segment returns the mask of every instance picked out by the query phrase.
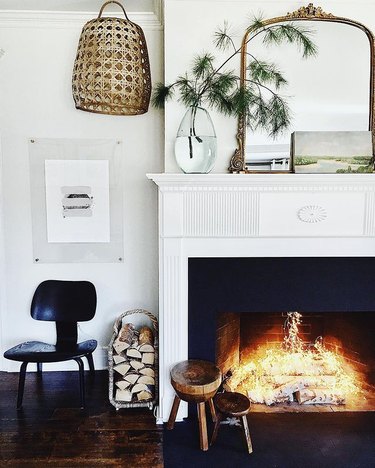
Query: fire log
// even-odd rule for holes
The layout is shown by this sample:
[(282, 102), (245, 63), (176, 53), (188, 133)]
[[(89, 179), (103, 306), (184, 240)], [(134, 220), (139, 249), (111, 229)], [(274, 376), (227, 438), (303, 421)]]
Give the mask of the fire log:
[(116, 353), (119, 354), (121, 353), (129, 347), (129, 344), (125, 342), (119, 341), (118, 338), (114, 341), (113, 346), (113, 347)]
[[(135, 348), (132, 347), (127, 349), (126, 353), (129, 358), (133, 358), (142, 359), (142, 354)], [(142, 361), (143, 363), (143, 360)]]
[(130, 367), (130, 365), (124, 362), (125, 363), (121, 363), (113, 367), (114, 370), (124, 376), (129, 371)]
[(140, 371), (144, 366), (144, 364), (139, 361), (133, 360), (131, 360), (130, 363), (131, 367), (137, 371)]
[(144, 400), (148, 400), (152, 399), (152, 394), (148, 391), (145, 390), (140, 392), (137, 395), (138, 400), (140, 401)]
[(338, 405), (345, 404), (345, 398), (343, 395), (328, 388), (324, 388), (307, 388), (300, 391), (295, 394), (299, 403), (304, 405), (313, 404), (329, 404)]
[(115, 383), (115, 384), (120, 390), (124, 390), (130, 387), (130, 382), (124, 380), (120, 380)]
[(113, 355), (113, 360), (115, 364), (119, 364), (126, 361), (126, 358), (124, 356), (120, 355)]
[(122, 401), (129, 402), (132, 400), (132, 394), (130, 391), (126, 390), (117, 389), (116, 392), (116, 398), (114, 398), (118, 401)]
[(148, 364), (150, 365), (154, 364), (154, 353), (143, 353), (142, 357), (142, 361), (144, 364)]
[(148, 387), (143, 383), (138, 383), (139, 381), (132, 387), (131, 392), (133, 393), (137, 393), (146, 390), (148, 390)]
[(139, 345), (141, 346), (146, 344), (151, 345), (153, 345), (154, 341), (153, 333), (151, 329), (149, 327), (145, 326), (144, 326), (140, 329), (139, 336)]
[(131, 384), (135, 384), (137, 381), (139, 377), (139, 375), (135, 373), (129, 373), (124, 377), (124, 381), (125, 380), (131, 383)]
[(155, 370), (150, 367), (144, 367), (144, 368), (139, 370), (139, 373), (142, 375), (150, 376), (151, 377), (155, 377)]
[(155, 381), (154, 377), (149, 376), (145, 375), (141, 375), (138, 380), (138, 384), (139, 383), (150, 385), (155, 385)]
[(131, 323), (127, 323), (125, 324), (124, 324), (120, 331), (118, 335), (118, 339), (119, 341), (127, 343), (130, 347), (136, 339), (136, 334), (134, 325)]

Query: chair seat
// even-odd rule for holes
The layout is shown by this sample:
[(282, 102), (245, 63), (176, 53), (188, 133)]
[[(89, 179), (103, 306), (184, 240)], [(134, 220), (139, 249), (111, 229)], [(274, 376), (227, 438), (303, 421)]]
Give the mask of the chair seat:
[(4, 357), (11, 360), (23, 362), (42, 362), (42, 363), (63, 361), (72, 359), (73, 358), (81, 357), (93, 352), (97, 346), (97, 340), (88, 340), (83, 342), (76, 344), (68, 348), (59, 348), (54, 345), (49, 344), (37, 341), (30, 341), (22, 343), (8, 350), (4, 353)]

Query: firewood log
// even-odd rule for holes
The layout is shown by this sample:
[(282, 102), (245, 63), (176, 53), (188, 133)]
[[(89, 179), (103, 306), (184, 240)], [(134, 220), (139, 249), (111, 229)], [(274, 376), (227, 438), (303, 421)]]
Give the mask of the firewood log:
[(154, 341), (153, 333), (151, 329), (149, 327), (145, 326), (144, 326), (140, 329), (139, 336), (139, 344), (140, 346), (146, 344), (153, 345)]
[(131, 367), (136, 370), (139, 371), (144, 367), (144, 364), (139, 361), (133, 360), (131, 360), (130, 363)]
[(127, 323), (122, 326), (122, 327), (118, 335), (118, 340), (126, 343), (130, 346), (135, 341), (136, 337), (135, 328), (133, 324), (131, 323)]
[(332, 390), (328, 388), (307, 388), (309, 389), (304, 389), (296, 393), (296, 396), (299, 403), (304, 405), (313, 404), (329, 404), (338, 405), (345, 404), (345, 397), (337, 391)]
[(155, 379), (153, 377), (145, 375), (141, 375), (138, 380), (137, 382), (140, 383), (151, 385), (155, 385)]
[(120, 390), (124, 390), (130, 387), (130, 382), (124, 380), (120, 380), (115, 383), (115, 384)]
[(142, 362), (145, 364), (150, 364), (150, 365), (154, 364), (154, 353), (143, 353), (142, 358)]
[(130, 367), (130, 365), (126, 363), (121, 363), (119, 364), (114, 366), (113, 369), (117, 372), (124, 376), (129, 371)]
[(130, 391), (126, 390), (117, 389), (116, 391), (116, 395), (115, 399), (118, 401), (122, 401), (129, 402), (132, 400), (132, 394)]
[(124, 377), (124, 381), (125, 380), (131, 383), (131, 384), (135, 384), (137, 381), (139, 377), (139, 375), (134, 373), (129, 373)]
[(154, 352), (154, 347), (150, 344), (145, 343), (145, 344), (140, 345), (138, 349), (139, 349), (139, 351), (143, 353), (146, 352)]
[(126, 360), (126, 358), (124, 356), (120, 355), (113, 355), (113, 360), (115, 364), (120, 364), (121, 362), (125, 362)]
[(126, 353), (128, 357), (133, 358), (142, 359), (142, 354), (135, 348), (131, 347), (127, 349)]
[(128, 343), (120, 341), (117, 339), (116, 339), (113, 344), (113, 347), (116, 353), (119, 354), (123, 352), (125, 350), (130, 346)]
[(139, 370), (139, 373), (142, 375), (146, 375), (152, 377), (156, 376), (155, 375), (155, 370), (150, 367), (144, 367), (144, 368)]
[(148, 387), (143, 383), (138, 383), (138, 382), (132, 387), (131, 392), (133, 393), (137, 393), (143, 391), (148, 390)]
[(140, 401), (144, 400), (148, 400), (152, 399), (152, 393), (148, 392), (150, 391), (142, 391), (137, 394), (137, 396), (138, 400)]

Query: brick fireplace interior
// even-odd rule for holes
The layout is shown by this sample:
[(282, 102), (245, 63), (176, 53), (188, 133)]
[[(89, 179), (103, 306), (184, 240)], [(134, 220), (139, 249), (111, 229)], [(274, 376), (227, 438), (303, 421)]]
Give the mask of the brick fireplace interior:
[[(260, 345), (280, 346), (285, 336), (283, 328), (288, 310), (302, 312), (302, 323), (300, 327), (300, 336), (305, 343), (313, 343), (317, 337), (322, 337), (325, 348), (339, 353), (355, 372), (365, 393), (361, 393), (360, 398), (348, 398), (345, 405), (333, 406), (325, 405), (324, 410), (375, 410), (375, 347), (374, 343), (375, 321), (375, 295), (373, 289), (372, 273), (375, 267), (375, 258), (345, 258), (193, 258), (189, 259), (189, 358), (215, 361), (224, 373), (247, 361)], [(286, 411), (290, 405), (276, 405), (266, 410)], [(314, 410), (313, 404), (298, 410)], [(266, 405), (257, 405), (260, 412)]]

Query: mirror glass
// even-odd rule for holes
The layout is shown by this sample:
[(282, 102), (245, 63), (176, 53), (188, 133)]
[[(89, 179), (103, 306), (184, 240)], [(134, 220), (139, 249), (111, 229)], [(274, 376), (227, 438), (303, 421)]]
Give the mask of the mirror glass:
[[(290, 169), (290, 145), (291, 133), (295, 131), (344, 131), (369, 130), (370, 72), (370, 48), (369, 41), (364, 31), (350, 25), (333, 22), (304, 20), (293, 23), (314, 32), (312, 38), (318, 48), (317, 56), (303, 59), (295, 44), (285, 44), (277, 46), (264, 46), (261, 35), (249, 42), (247, 51), (258, 59), (275, 63), (289, 83), (278, 92), (287, 99), (292, 113), (291, 126), (275, 139), (263, 132), (247, 129), (245, 139), (245, 155), (246, 169), (253, 171), (282, 171)], [(252, 57), (248, 56), (246, 64)]]

